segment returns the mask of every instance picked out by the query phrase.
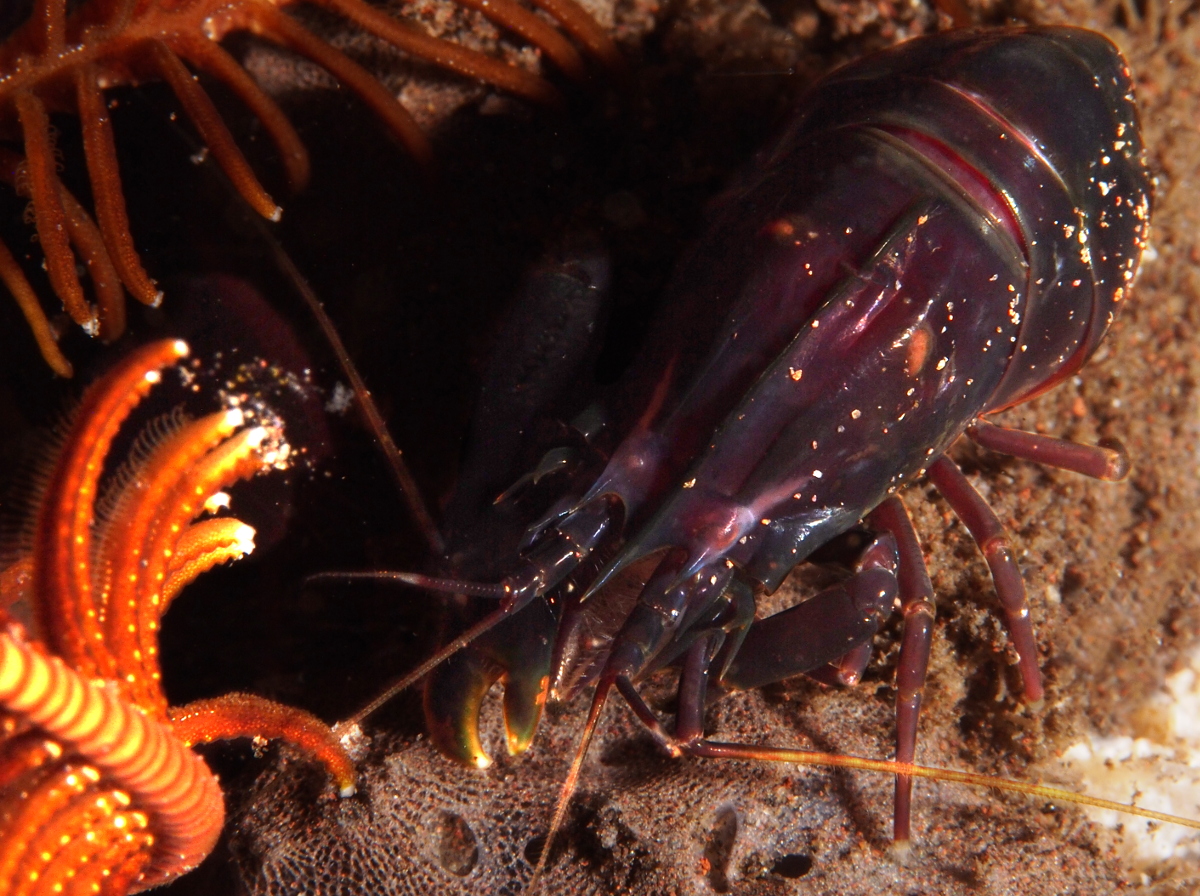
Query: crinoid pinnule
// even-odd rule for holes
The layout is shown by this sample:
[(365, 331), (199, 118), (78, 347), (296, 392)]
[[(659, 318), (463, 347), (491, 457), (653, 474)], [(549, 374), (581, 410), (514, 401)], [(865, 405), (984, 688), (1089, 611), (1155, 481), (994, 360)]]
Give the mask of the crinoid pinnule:
[[(279, 9), (297, 0), (87, 0), (68, 15), (68, 0), (35, 0), (31, 17), (0, 46), (0, 139), (22, 145), (23, 153), (0, 150), (0, 179), (29, 200), (50, 284), (74, 322), (109, 341), (124, 330), (123, 289), (145, 304), (155, 305), (163, 296), (143, 267), (134, 244), (119, 175), (114, 134), (103, 91), (155, 80), (167, 83), (207, 148), (243, 198), (261, 215), (277, 221), (282, 211), (259, 181), (194, 71), (224, 84), (258, 118), (278, 150), (292, 188), (302, 188), (309, 176), (308, 152), (284, 112), (220, 43), (231, 33), (244, 32), (308, 58), (356, 94), (420, 163), (432, 158), (428, 141), (410, 114), (370, 72)], [(412, 23), (397, 20), (360, 0), (309, 0), (416, 59), (541, 104), (559, 103), (556, 89), (537, 74), (423, 32)], [(613, 70), (621, 65), (619, 52), (602, 28), (573, 0), (537, 0), (536, 5), (556, 22), (562, 32), (514, 0), (461, 0), (464, 4), (537, 48), (567, 75), (580, 79), (587, 72), (581, 56), (564, 32), (602, 65)], [(50, 112), (67, 112), (79, 115), (96, 221), (58, 177)], [(46, 361), (59, 375), (70, 376), (71, 366), (56, 345), (55, 332), (16, 259), (0, 245), (0, 280), (17, 300)], [(96, 301), (89, 302), (76, 269), (77, 259), (88, 268)]]
[(214, 847), (225, 819), (221, 789), (202, 758), (188, 748), (195, 744), (245, 736), (286, 739), (328, 767), (342, 796), (354, 793), (354, 766), (327, 726), (308, 713), (248, 694), (231, 694), (169, 709), (159, 681), (158, 622), (176, 594), (202, 572), (253, 551), (254, 529), (217, 511), (224, 502), (211, 500), (235, 482), (279, 466), (288, 453), (277, 426), (251, 425), (241, 410), (222, 411), (172, 427), (118, 476), (99, 512), (96, 501), (106, 457), (127, 416), (161, 378), (161, 371), (187, 355), (186, 344), (168, 339), (137, 350), (87, 391), (40, 500), (29, 555), (0, 574), (0, 608), (22, 598), (30, 601), (39, 638), (32, 639), (0, 609), (0, 892), (46, 896), (65, 892), (119, 895), (161, 884), (194, 868)]

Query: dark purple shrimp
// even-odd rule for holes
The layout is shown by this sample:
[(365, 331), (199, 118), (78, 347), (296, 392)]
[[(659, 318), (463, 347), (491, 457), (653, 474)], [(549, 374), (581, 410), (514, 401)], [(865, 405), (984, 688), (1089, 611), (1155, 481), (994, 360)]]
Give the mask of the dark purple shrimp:
[[(708, 688), (745, 689), (805, 672), (852, 682), (866, 665), (872, 637), (896, 605), (905, 619), (897, 671), (897, 761), (912, 763), (935, 610), (933, 591), (911, 523), (895, 492), (926, 475), (967, 526), (989, 563), (1030, 705), (1044, 693), (1022, 578), (1000, 523), (944, 452), (964, 432), (984, 447), (1109, 480), (1124, 477), (1128, 464), (1119, 448), (1081, 446), (993, 426), (983, 416), (1026, 400), (1076, 372), (1096, 349), (1133, 282), (1148, 232), (1150, 191), (1127, 67), (1115, 47), (1100, 35), (1072, 27), (956, 32), (914, 40), (836, 71), (807, 95), (785, 134), (719, 202), (711, 229), (679, 272), (664, 313), (632, 371), (607, 429), (588, 415), (475, 525), (451, 534), (450, 580), (398, 573), (397, 578), (430, 588), (499, 599), (500, 605), (406, 679), (428, 674), (424, 702), (431, 736), (444, 752), (466, 763), (488, 764), (476, 727), (481, 700), (501, 679), (510, 752), (529, 747), (546, 698), (597, 684), (575, 775), (607, 694), (615, 686), (662, 744), (675, 755), (795, 760), (793, 751), (714, 743), (703, 736), (702, 712)], [(565, 291), (581, 304), (517, 355), (529, 369), (508, 386), (548, 398), (576, 375), (592, 288), (605, 274), (587, 265), (564, 274)], [(798, 563), (861, 523), (873, 534), (847, 580), (776, 616), (755, 620), (755, 594), (774, 591)], [(480, 560), (472, 538), (487, 527), (514, 532), (514, 508), (553, 486), (559, 496), (505, 556)], [(678, 714), (670, 735), (635, 690), (637, 681), (673, 662), (681, 665)], [(901, 845), (910, 839), (911, 777), (897, 778), (894, 837)], [(609, 627), (587, 657), (576, 656), (580, 629), (599, 610)], [(620, 602), (610, 585), (636, 568), (641, 585), (633, 601)], [(517, 431), (523, 399), (503, 403), (495, 419)], [(625, 433), (609, 452), (605, 438)]]

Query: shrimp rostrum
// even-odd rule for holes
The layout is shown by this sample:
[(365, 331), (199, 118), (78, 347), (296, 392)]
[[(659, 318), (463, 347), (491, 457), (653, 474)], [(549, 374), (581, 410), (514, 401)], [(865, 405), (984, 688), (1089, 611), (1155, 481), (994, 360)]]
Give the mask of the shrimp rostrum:
[[(912, 763), (935, 614), (934, 595), (915, 533), (896, 492), (926, 476), (971, 532), (989, 564), (1029, 705), (1039, 704), (1043, 688), (1022, 577), (1001, 524), (945, 452), (964, 433), (986, 448), (1108, 480), (1123, 478), (1128, 462), (1118, 446), (1083, 446), (991, 425), (985, 416), (1025, 401), (1075, 373), (1099, 345), (1133, 282), (1148, 234), (1150, 189), (1127, 66), (1115, 47), (1098, 33), (1061, 27), (954, 32), (918, 39), (844, 67), (809, 91), (784, 134), (715, 205), (711, 228), (685, 261), (642, 353), (626, 377), (625, 418), (611, 413), (607, 428), (588, 415), (483, 517), (496, 519), (538, 490), (555, 492), (536, 522), (488, 569), (459, 538), (445, 566), (452, 578), (393, 573), (408, 583), (496, 600), (499, 604), (422, 666), (429, 734), (445, 753), (469, 764), (489, 763), (477, 730), (481, 700), (497, 679), (503, 682), (508, 749), (518, 753), (530, 745), (546, 698), (596, 686), (583, 749), (614, 686), (671, 754), (798, 761), (796, 751), (716, 743), (702, 730), (706, 692), (750, 688), (805, 672), (852, 682), (865, 669), (873, 636), (897, 606), (904, 618), (897, 668), (897, 761)], [(756, 619), (756, 602), (823, 546), (861, 524), (870, 535), (847, 579), (776, 615)], [(640, 569), (637, 599), (609, 607), (610, 633), (582, 664), (575, 649), (582, 619), (614, 599), (612, 584)], [(677, 715), (669, 730), (639, 695), (638, 682), (671, 663), (680, 666)], [(894, 839), (910, 839), (911, 777), (897, 777)], [(571, 381), (557, 361), (543, 363), (546, 380)]]

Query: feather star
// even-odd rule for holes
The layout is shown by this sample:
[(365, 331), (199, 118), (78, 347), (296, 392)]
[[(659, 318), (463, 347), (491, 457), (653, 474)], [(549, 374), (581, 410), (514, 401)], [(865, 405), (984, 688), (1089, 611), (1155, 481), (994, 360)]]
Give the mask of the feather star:
[(162, 341), (140, 348), (87, 390), (38, 508), (31, 555), (0, 573), (0, 607), (25, 597), (33, 606), (37, 640), (0, 612), (0, 893), (36, 896), (65, 893), (120, 895), (162, 884), (194, 868), (214, 847), (224, 821), (224, 803), (217, 779), (191, 745), (244, 736), (285, 739), (326, 765), (342, 797), (354, 794), (354, 766), (328, 727), (309, 713), (248, 694), (231, 694), (171, 709), (161, 689), (157, 639), (159, 620), (177, 593), (200, 573), (252, 551), (254, 529), (233, 518), (205, 516), (210, 498), (235, 482), (274, 467), (282, 444), (281, 432), (247, 424), (239, 410), (225, 411), (185, 423), (159, 442), (117, 485), (98, 516), (96, 497), (106, 456), (126, 417), (161, 378), (161, 371), (188, 355), (185, 342)]

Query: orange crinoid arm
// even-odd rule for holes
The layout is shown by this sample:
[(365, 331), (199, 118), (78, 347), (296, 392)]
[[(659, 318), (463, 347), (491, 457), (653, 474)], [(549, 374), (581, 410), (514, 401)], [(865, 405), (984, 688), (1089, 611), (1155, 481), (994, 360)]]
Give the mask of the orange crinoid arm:
[(141, 347), (88, 390), (47, 482), (36, 518), (31, 555), (0, 574), (0, 607), (20, 597), (32, 602), (39, 640), (32, 640), (0, 610), (0, 892), (45, 896), (65, 892), (123, 894), (164, 883), (198, 865), (217, 841), (225, 813), (218, 783), (192, 744), (244, 736), (286, 739), (327, 767), (341, 795), (354, 793), (354, 767), (330, 729), (309, 713), (251, 695), (231, 694), (170, 711), (160, 685), (157, 636), (159, 620), (174, 596), (200, 573), (252, 551), (254, 530), (237, 519), (207, 512), (222, 502), (209, 500), (236, 481), (279, 466), (288, 452), (277, 427), (251, 426), (240, 411), (229, 410), (179, 424), (125, 466), (98, 515), (95, 500), (111, 443), (129, 414), (169, 368), (187, 356), (187, 345), (174, 340)]
[[(167, 83), (212, 155), (245, 200), (263, 216), (277, 221), (282, 211), (260, 183), (212, 101), (192, 72), (200, 72), (226, 85), (261, 122), (277, 148), (292, 189), (303, 187), (310, 171), (306, 149), (285, 114), (220, 43), (229, 33), (246, 32), (311, 59), (359, 97), (420, 163), (431, 160), (431, 147), (412, 117), (372, 74), (279, 9), (302, 0), (85, 0), (67, 15), (68, 0), (34, 0), (33, 15), (0, 46), (0, 139), (19, 144), (24, 152), (0, 149), (0, 180), (29, 200), (51, 287), (72, 319), (90, 333), (111, 341), (124, 327), (123, 290), (151, 306), (163, 297), (142, 265), (134, 245), (121, 187), (113, 132), (103, 90), (157, 79)], [(306, 0), (344, 18), (410, 56), (541, 104), (557, 105), (559, 93), (540, 76), (487, 55), (435, 37), (360, 0)], [(531, 0), (555, 25), (513, 0), (458, 0), (535, 47), (557, 68), (574, 79), (587, 74), (580, 50), (610, 72), (621, 68), (621, 56), (606, 33), (574, 0)], [(65, 188), (58, 176), (50, 112), (78, 113), (96, 220)], [(60, 375), (69, 376), (72, 368), (56, 347), (53, 329), (16, 260), (0, 246), (0, 283), (17, 299), (47, 363)], [(88, 269), (95, 301), (90, 301), (77, 272), (77, 257)]]

